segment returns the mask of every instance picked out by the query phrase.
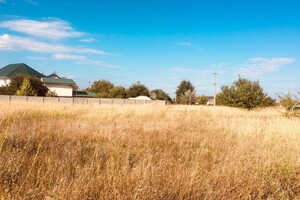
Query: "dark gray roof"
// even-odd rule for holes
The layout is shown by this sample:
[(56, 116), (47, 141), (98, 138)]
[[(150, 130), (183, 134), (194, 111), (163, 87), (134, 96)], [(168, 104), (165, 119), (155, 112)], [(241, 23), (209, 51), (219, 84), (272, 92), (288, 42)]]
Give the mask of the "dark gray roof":
[(62, 79), (47, 77), (42, 77), (42, 81), (47, 84), (53, 84), (68, 85), (76, 85), (76, 83), (71, 79), (66, 79), (62, 78)]
[(18, 74), (27, 75), (35, 76), (39, 77), (43, 77), (44, 75), (35, 70), (29, 66), (23, 63), (18, 63), (14, 64), (10, 64), (0, 69), (0, 77), (11, 77)]
[(92, 92), (80, 91), (73, 91), (73, 96), (76, 97), (95, 97), (96, 93)]

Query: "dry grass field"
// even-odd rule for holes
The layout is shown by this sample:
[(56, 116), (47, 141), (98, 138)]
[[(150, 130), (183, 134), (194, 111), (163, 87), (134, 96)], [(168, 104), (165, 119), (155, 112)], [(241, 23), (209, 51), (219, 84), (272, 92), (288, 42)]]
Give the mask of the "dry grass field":
[(247, 111), (238, 109), (218, 107), (184, 106), (101, 106), (97, 107), (26, 104), (16, 104), (0, 103), (0, 199), (147, 199), (300, 199), (300, 120), (295, 118), (284, 118), (277, 109)]

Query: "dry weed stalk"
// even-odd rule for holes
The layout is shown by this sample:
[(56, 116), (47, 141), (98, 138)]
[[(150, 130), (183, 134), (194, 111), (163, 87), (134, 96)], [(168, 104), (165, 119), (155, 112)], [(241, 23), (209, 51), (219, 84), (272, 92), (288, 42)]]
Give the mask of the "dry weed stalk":
[(193, 106), (172, 106), (166, 107), (136, 106), (119, 106), (81, 107), (28, 104), (10, 104), (0, 103), (0, 199), (295, 199), (300, 198), (300, 138), (299, 119), (282, 117), (275, 109), (248, 111), (230, 108), (220, 108)]

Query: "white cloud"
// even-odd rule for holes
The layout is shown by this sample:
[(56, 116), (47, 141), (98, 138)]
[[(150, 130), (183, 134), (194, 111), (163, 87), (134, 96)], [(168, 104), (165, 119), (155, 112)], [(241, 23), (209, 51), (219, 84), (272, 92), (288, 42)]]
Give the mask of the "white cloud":
[(170, 68), (170, 71), (177, 72), (188, 72), (193, 71), (193, 69), (184, 67), (174, 67)]
[(0, 5), (1, 3), (4, 4), (6, 3), (6, 0), (0, 0)]
[(188, 41), (184, 41), (186, 42), (181, 42), (177, 43), (178, 45), (185, 46), (192, 46), (192, 43)]
[(60, 53), (70, 53), (91, 54), (95, 54), (104, 55), (108, 53), (98, 50), (89, 48), (77, 47), (67, 46), (60, 44), (52, 44), (33, 40), (33, 39), (23, 37), (13, 36), (6, 34), (2, 35), (0, 35), (0, 52), (1, 50), (10, 51), (20, 51), (22, 50), (35, 52), (40, 53), (49, 53), (53, 54)]
[(74, 60), (76, 61), (85, 60), (88, 58), (85, 56), (80, 55), (64, 54), (60, 53), (58, 54), (54, 54), (52, 57), (57, 60)]
[(4, 21), (0, 22), (0, 28), (6, 28), (13, 31), (24, 33), (30, 35), (39, 37), (44, 38), (56, 40), (67, 38), (79, 37), (83, 35), (84, 35), (84, 33), (75, 31), (69, 24), (68, 22), (62, 20), (56, 19), (49, 19), (46, 21), (39, 21), (23, 19), (18, 19), (16, 20)]
[(66, 54), (54, 54), (52, 57), (53, 59), (58, 60), (71, 60), (75, 62), (76, 64), (87, 65), (92, 65), (104, 67), (111, 68), (118, 68), (118, 66), (115, 66), (103, 61), (93, 60), (90, 59), (85, 56), (80, 55)]
[(250, 63), (248, 64), (243, 64), (237, 73), (255, 77), (263, 75), (264, 73), (271, 72), (279, 71), (282, 66), (294, 63), (296, 60), (293, 58), (272, 58), (270, 59), (259, 57), (255, 58), (251, 58), (249, 59)]
[(49, 60), (49, 58), (41, 57), (29, 56), (25, 57), (30, 60)]
[(96, 39), (92, 38), (85, 38), (87, 39), (83, 39), (79, 40), (79, 41), (87, 43), (89, 43), (97, 41)]

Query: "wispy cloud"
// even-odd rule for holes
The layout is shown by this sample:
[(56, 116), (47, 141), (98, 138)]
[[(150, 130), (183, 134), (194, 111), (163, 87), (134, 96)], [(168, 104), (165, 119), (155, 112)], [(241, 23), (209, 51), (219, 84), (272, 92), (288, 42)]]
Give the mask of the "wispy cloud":
[(293, 58), (272, 58), (270, 59), (259, 57), (255, 58), (250, 58), (249, 61), (251, 63), (239, 65), (241, 66), (237, 73), (239, 74), (256, 77), (260, 76), (268, 72), (273, 72), (278, 71), (280, 70), (282, 66), (294, 63), (296, 60)]
[(18, 32), (27, 34), (33, 36), (37, 36), (37, 37), (50, 39), (57, 40), (68, 38), (79, 37), (84, 35), (84, 33), (76, 31), (72, 28), (68, 22), (58, 19), (51, 19), (51, 18), (44, 21), (38, 21), (34, 20), (22, 19), (3, 21), (0, 22), (0, 28), (6, 28), (10, 30)]
[(6, 2), (6, 0), (0, 0), (0, 4), (5, 4)]
[(192, 43), (188, 41), (184, 41), (186, 42), (179, 42), (176, 44), (183, 46), (192, 46)]
[(69, 60), (73, 61), (77, 64), (86, 65), (92, 65), (104, 67), (111, 68), (120, 68), (117, 66), (115, 66), (109, 63), (102, 61), (89, 59), (88, 57), (82, 55), (64, 54), (53, 54), (52, 57), (53, 59), (58, 60)]
[(87, 43), (89, 43), (97, 41), (96, 39), (92, 38), (85, 38), (87, 39), (83, 39), (79, 40), (79, 41)]
[(57, 60), (71, 60), (80, 61), (85, 60), (88, 58), (85, 56), (80, 55), (64, 54), (61, 53), (57, 54), (53, 54), (53, 56), (52, 57)]
[(93, 54), (104, 55), (108, 53), (95, 49), (79, 47), (65, 46), (67, 45), (57, 44), (47, 43), (34, 40), (29, 38), (23, 37), (13, 36), (6, 34), (3, 35), (0, 35), (0, 50), (11, 51), (20, 51), (22, 50), (35, 52), (40, 53), (49, 53), (53, 54), (60, 53), (74, 53), (89, 54)]
[(35, 1), (31, 0), (26, 0), (26, 2), (35, 6), (37, 6), (39, 4)]
[(43, 57), (30, 56), (26, 56), (27, 59), (32, 60), (49, 60), (49, 58)]
[(173, 72), (190, 72), (194, 70), (192, 68), (180, 67), (171, 67), (169, 70)]

